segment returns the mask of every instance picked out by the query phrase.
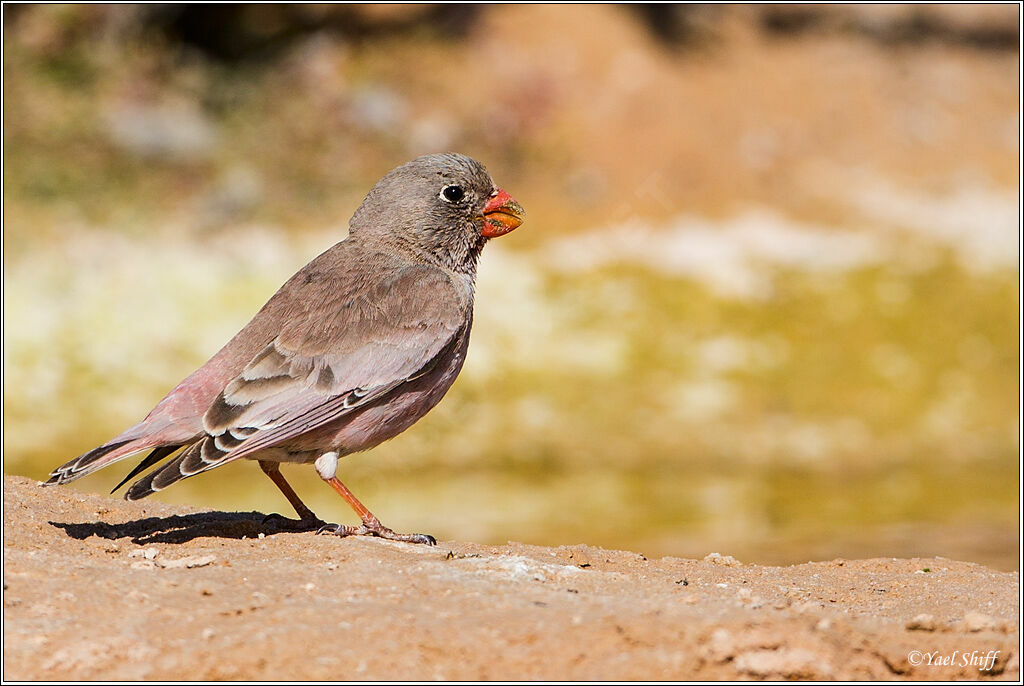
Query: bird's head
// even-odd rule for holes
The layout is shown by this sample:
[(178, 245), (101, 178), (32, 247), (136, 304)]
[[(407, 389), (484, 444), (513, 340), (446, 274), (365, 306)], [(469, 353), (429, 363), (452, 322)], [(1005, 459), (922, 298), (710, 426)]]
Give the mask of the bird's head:
[(495, 185), (486, 169), (477, 161), (464, 155), (448, 153), (420, 157), (389, 172), (371, 190), (353, 217), (350, 226), (353, 237), (359, 240), (374, 240), (402, 246), (438, 260), (443, 264), (458, 271), (473, 268), (482, 246), (489, 239), (509, 233), (523, 223), (523, 208), (506, 192)]

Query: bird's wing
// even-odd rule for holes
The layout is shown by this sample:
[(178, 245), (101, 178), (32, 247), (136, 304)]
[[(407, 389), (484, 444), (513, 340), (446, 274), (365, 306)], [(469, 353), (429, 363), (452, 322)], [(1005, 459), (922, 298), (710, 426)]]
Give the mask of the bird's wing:
[(351, 277), (335, 278), (321, 271), (319, 286), (302, 288), (308, 297), (293, 296), (294, 307), (277, 337), (250, 361), (216, 398), (202, 419), (207, 436), (183, 452), (178, 458), (132, 487), (126, 496), (134, 500), (175, 481), (224, 464), (308, 432), (378, 398), (431, 369), (435, 361), (460, 340), (460, 334), (469, 321), (467, 299), (444, 272), (417, 264), (396, 269), (390, 277), (361, 283)]

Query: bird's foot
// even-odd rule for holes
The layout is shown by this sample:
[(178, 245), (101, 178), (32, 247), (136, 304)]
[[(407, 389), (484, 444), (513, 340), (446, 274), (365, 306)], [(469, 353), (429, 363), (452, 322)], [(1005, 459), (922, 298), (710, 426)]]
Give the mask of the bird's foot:
[(318, 529), (316, 534), (330, 534), (342, 537), (348, 536), (367, 535), (380, 537), (385, 539), (432, 546), (436, 545), (436, 539), (432, 536), (424, 534), (405, 534), (397, 533), (389, 528), (382, 525), (379, 520), (364, 521), (360, 526), (349, 526), (341, 524), (325, 524)]
[(314, 531), (318, 533), (320, 529), (326, 526), (330, 526), (315, 516), (298, 519), (290, 519), (277, 513), (273, 513), (266, 516), (261, 523), (265, 526), (270, 526), (281, 531), (297, 532)]

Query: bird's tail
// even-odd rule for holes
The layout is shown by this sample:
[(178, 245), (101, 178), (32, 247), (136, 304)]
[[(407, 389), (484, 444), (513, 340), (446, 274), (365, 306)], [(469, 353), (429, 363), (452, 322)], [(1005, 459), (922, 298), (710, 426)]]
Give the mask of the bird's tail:
[[(146, 431), (143, 424), (139, 424), (104, 444), (73, 459), (54, 469), (45, 485), (65, 484), (90, 474), (112, 463), (142, 451), (156, 448), (157, 450), (143, 461), (143, 469), (166, 456), (188, 441), (175, 440), (158, 432)], [(173, 445), (172, 450), (166, 450)], [(159, 452), (159, 457), (154, 458)], [(132, 476), (139, 472), (135, 471)]]

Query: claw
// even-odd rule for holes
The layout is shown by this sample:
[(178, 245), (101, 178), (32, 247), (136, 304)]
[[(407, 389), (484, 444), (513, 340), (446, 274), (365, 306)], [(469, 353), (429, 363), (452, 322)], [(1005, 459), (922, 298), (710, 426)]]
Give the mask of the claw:
[(329, 534), (341, 537), (362, 535), (379, 537), (384, 539), (432, 546), (436, 546), (436, 539), (432, 536), (424, 534), (399, 534), (377, 522), (371, 522), (356, 527), (339, 524), (325, 524), (317, 530), (315, 534)]
[(436, 546), (437, 543), (436, 538), (430, 535), (422, 534), (412, 534), (411, 536), (415, 538), (415, 540), (411, 540), (410, 542), (422, 544), (429, 546)]

